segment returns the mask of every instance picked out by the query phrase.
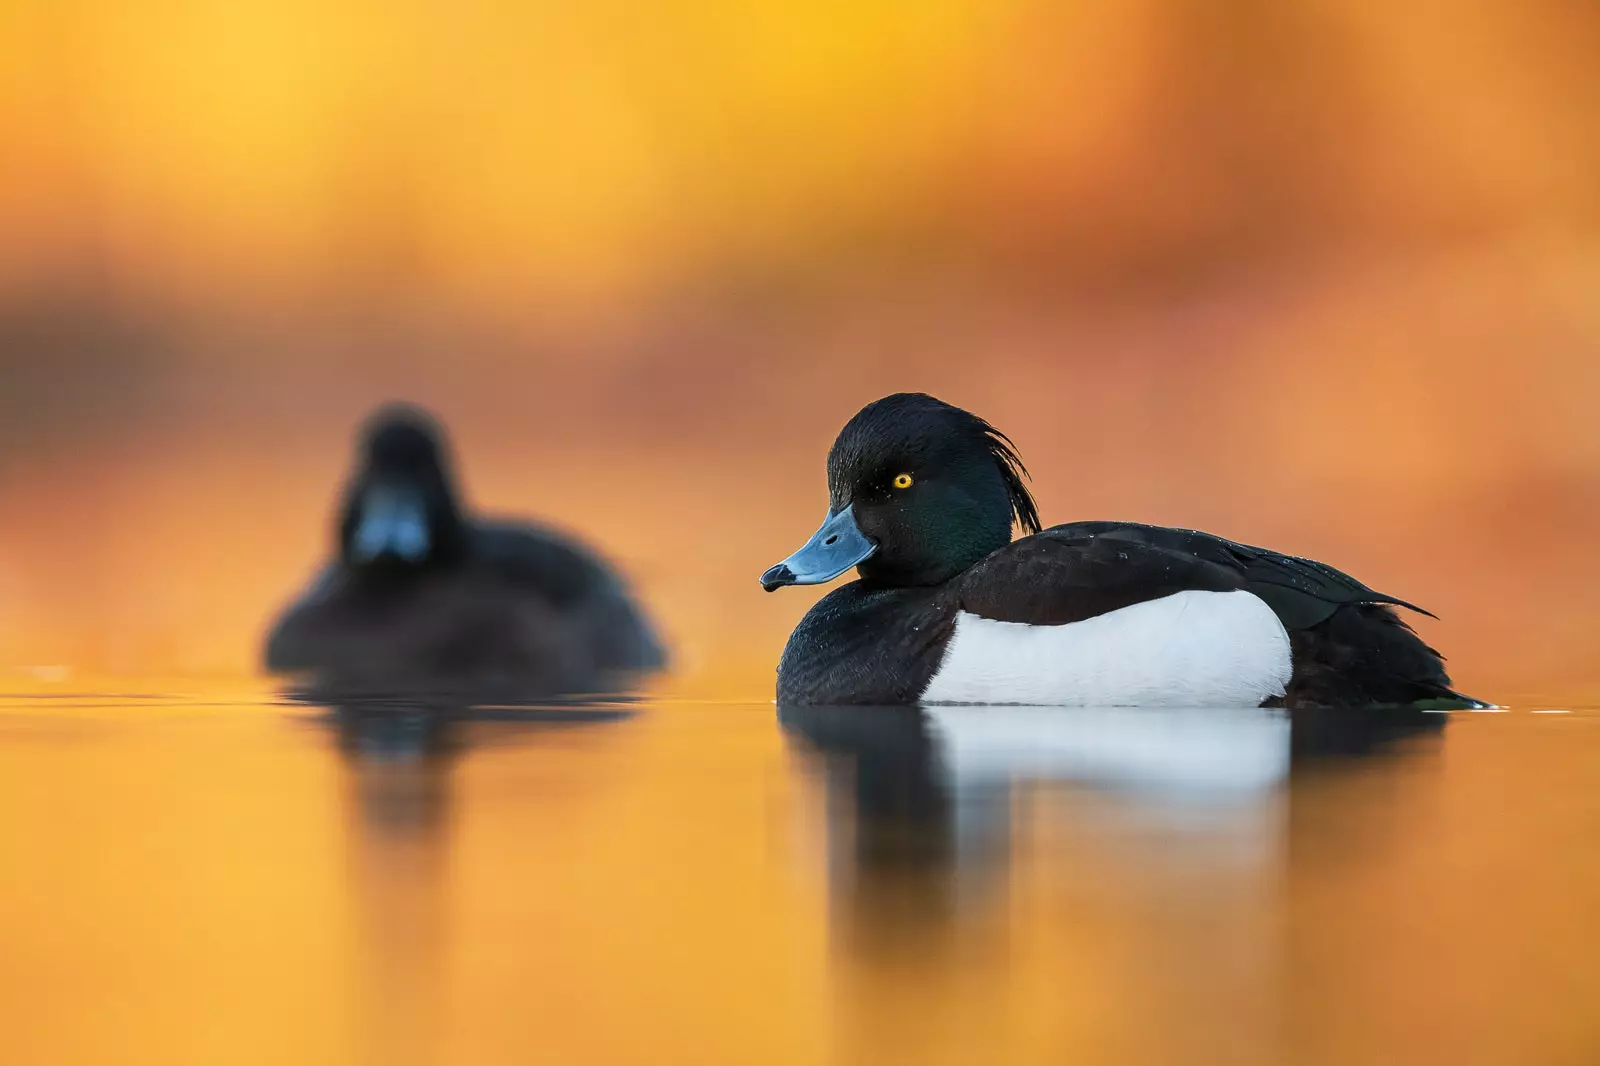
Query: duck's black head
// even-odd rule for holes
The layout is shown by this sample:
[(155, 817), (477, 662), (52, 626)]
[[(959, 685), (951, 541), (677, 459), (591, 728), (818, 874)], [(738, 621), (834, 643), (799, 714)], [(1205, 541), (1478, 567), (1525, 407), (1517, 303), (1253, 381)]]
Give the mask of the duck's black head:
[(457, 561), (465, 551), (465, 528), (454, 488), (443, 431), (429, 413), (410, 405), (392, 404), (379, 409), (365, 423), (359, 437), (356, 470), (346, 491), (338, 527), (340, 558), (346, 565), (358, 567), (419, 568)]
[(1026, 472), (1007, 437), (979, 417), (924, 394), (894, 394), (866, 406), (847, 423), (828, 454), (830, 509), (828, 520), (802, 549), (761, 576), (767, 591), (786, 585), (822, 583), (855, 566), (864, 580), (891, 586), (926, 586), (945, 582), (1011, 541), (1013, 522), (1029, 533), (1040, 529), (1035, 503), (1024, 483)]

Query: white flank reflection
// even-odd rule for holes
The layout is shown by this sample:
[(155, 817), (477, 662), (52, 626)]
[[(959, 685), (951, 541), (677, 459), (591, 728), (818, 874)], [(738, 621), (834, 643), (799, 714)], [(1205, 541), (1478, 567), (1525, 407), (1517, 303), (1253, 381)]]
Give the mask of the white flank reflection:
[(1015, 778), (1067, 779), (1165, 798), (1236, 801), (1272, 789), (1286, 778), (1290, 763), (1290, 721), (1280, 712), (1251, 708), (1059, 708), (954, 706), (927, 708), (926, 714), (939, 743), (941, 759), (953, 783), (959, 786)]

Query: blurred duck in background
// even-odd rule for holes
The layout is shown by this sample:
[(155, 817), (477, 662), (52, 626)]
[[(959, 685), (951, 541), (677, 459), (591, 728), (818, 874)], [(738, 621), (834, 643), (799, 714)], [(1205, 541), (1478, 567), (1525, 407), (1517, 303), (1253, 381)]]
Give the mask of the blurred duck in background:
[[(1070, 523), (1042, 530), (1024, 468), (1009, 439), (978, 416), (923, 394), (896, 394), (869, 404), (847, 423), (827, 456), (830, 515), (803, 548), (761, 575), (764, 588), (829, 582), (854, 567), (861, 577), (819, 600), (791, 635), (777, 670), (779, 702), (808, 704), (929, 704), (1279, 706), (1412, 705), (1442, 709), (1484, 706), (1454, 691), (1441, 659), (1393, 610), (1417, 608), (1323, 564), (1185, 529), (1102, 521)], [(1012, 541), (1014, 523), (1028, 535)]]
[(585, 546), (560, 533), (527, 523), (487, 520), (470, 515), (457, 494), (444, 432), (431, 415), (411, 405), (391, 404), (371, 415), (360, 433), (356, 466), (336, 518), (337, 556), (272, 626), (263, 657), (268, 671), (300, 675), (320, 688), (380, 693), (428, 688), (468, 689), (520, 700), (613, 689), (666, 665), (662, 644), (616, 572)]

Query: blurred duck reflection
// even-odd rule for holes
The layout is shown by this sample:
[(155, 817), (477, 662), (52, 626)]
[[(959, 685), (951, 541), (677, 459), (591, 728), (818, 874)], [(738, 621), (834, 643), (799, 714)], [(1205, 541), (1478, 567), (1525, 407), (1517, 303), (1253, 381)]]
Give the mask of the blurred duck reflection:
[(474, 749), (537, 743), (548, 734), (626, 722), (635, 714), (625, 701), (582, 699), (536, 706), (499, 706), (494, 693), (356, 698), (328, 690), (302, 689), (290, 695), (291, 700), (324, 708), (317, 724), (328, 727), (345, 762), (350, 876), (358, 906), (355, 917), (367, 966), (361, 985), (368, 997), (363, 1005), (364, 1037), (375, 1061), (398, 1063), (443, 1061), (441, 1005), (446, 999), (452, 908), (451, 862), (456, 826), (455, 773)]
[(538, 699), (555, 694), (612, 690), (666, 664), (663, 646), (614, 569), (567, 535), (531, 525), (475, 518), (458, 497), (443, 431), (427, 413), (406, 405), (390, 405), (373, 414), (361, 432), (355, 471), (344, 493), (336, 525), (336, 556), (273, 625), (263, 656), (268, 671), (298, 675), (357, 694), (470, 689), (479, 693), (492, 689), (508, 700)]

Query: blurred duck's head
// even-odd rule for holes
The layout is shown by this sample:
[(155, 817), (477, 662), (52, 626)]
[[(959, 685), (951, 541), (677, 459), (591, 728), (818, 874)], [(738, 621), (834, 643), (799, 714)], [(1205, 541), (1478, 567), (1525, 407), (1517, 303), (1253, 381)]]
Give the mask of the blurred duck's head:
[(356, 470), (345, 493), (338, 529), (340, 556), (345, 565), (360, 567), (416, 568), (453, 562), (463, 554), (465, 531), (453, 483), (444, 433), (434, 418), (422, 409), (404, 404), (391, 404), (379, 409), (366, 421), (359, 437)]

